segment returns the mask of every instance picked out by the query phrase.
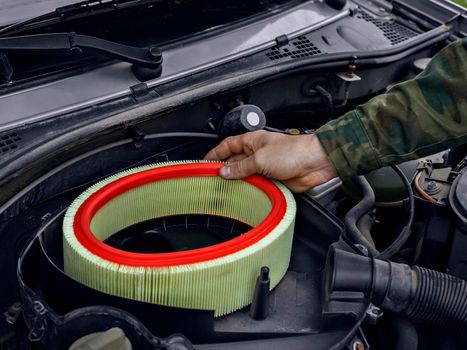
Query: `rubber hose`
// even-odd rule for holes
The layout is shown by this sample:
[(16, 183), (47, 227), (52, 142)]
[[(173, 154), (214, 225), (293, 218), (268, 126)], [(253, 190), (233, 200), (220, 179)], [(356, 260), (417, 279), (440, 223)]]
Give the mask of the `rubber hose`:
[(346, 228), (346, 231), (350, 239), (355, 243), (360, 244), (366, 247), (371, 253), (371, 255), (378, 255), (379, 253), (374, 246), (371, 245), (365, 237), (361, 233), (357, 226), (357, 221), (365, 214), (373, 208), (375, 201), (375, 196), (373, 191), (370, 185), (364, 176), (359, 176), (354, 179), (355, 184), (361, 189), (362, 193), (362, 200), (347, 213), (344, 220)]
[(335, 293), (342, 302), (347, 294), (351, 300), (355, 300), (355, 292), (363, 293), (374, 305), (393, 312), (404, 313), (409, 317), (448, 329), (455, 332), (467, 334), (467, 281), (447, 274), (416, 266), (411, 267), (407, 265), (365, 256), (342, 250), (331, 246), (326, 263), (324, 283), (324, 293), (331, 299)]
[(375, 244), (373, 239), (371, 235), (371, 229), (373, 225), (375, 220), (371, 215), (367, 213), (362, 216), (357, 222), (357, 227), (362, 234), (368, 241), (375, 248)]
[(439, 272), (415, 266), (412, 270), (416, 273), (417, 285), (412, 292), (413, 296), (405, 312), (410, 317), (426, 321), (460, 333), (467, 333), (467, 281)]

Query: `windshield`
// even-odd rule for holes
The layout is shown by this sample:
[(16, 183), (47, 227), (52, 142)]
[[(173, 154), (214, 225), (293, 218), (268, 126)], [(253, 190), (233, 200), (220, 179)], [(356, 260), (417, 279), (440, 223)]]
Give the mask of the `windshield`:
[[(7, 32), (6, 36), (69, 32), (92, 36), (132, 46), (164, 45), (184, 37), (200, 34), (206, 34), (215, 29), (229, 28), (236, 24), (242, 25), (244, 21), (255, 20), (260, 16), (267, 16), (273, 13), (306, 1), (296, 0), (241, 1), (235, 0), (201, 1), (185, 0), (147, 1), (113, 0), (115, 1), (99, 1), (81, 2), (79, 6), (64, 7), (49, 15), (46, 20), (34, 21), (22, 26), (11, 32)], [(90, 59), (98, 63), (102, 61), (102, 57), (87, 54), (64, 58), (57, 55), (49, 56), (45, 59), (31, 59), (35, 56), (9, 54), (8, 58), (13, 68), (12, 82), (64, 69), (81, 64), (88, 69), (92, 67)], [(34, 4), (43, 3), (44, 7), (60, 5), (71, 2), (66, 0), (50, 0), (40, 1), (28, 0), (19, 2), (0, 0), (0, 17), (4, 18), (9, 10), (6, 3), (10, 3), (11, 7), (21, 12), (21, 6), (27, 9), (36, 8)], [(43, 17), (44, 13), (35, 13)], [(100, 10), (94, 10), (98, 5)]]
[[(27, 0), (19, 2), (15, 0), (0, 0), (0, 27), (40, 16), (40, 19), (22, 26), (19, 31), (8, 32), (7, 35), (67, 32), (96, 36), (109, 40), (133, 45), (144, 44), (149, 40), (164, 41), (178, 37), (193, 34), (260, 14), (264, 14), (287, 5), (295, 5), (305, 1), (295, 0), (241, 1), (235, 0), (204, 1), (182, 0), (118, 0), (73, 2), (69, 0), (47, 0), (43, 1)], [(41, 18), (47, 13), (49, 17)]]
[(65, 6), (76, 2), (76, 0), (41, 0), (43, 1), (31, 0), (20, 1), (16, 0), (0, 0), (0, 27), (12, 24), (13, 23), (25, 20), (54, 10), (59, 7)]

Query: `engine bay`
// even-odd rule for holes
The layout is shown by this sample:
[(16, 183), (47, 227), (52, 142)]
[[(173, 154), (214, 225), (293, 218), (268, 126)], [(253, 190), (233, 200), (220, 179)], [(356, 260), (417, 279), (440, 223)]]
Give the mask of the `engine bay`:
[[(403, 277), (382, 281), (371, 275), (378, 267), (381, 276), (412, 273), (423, 281), (425, 268), (443, 274), (426, 281), (442, 280), (464, 286), (467, 279), (467, 191), (467, 149), (465, 145), (428, 157), (400, 164), (399, 169), (381, 168), (356, 181), (335, 180), (296, 196), (297, 210), (290, 263), (284, 277), (267, 297), (267, 315), (262, 321), (252, 318), (249, 306), (221, 317), (214, 317), (214, 311), (175, 308), (118, 297), (89, 288), (64, 273), (62, 223), (67, 207), (88, 187), (121, 171), (156, 163), (200, 159), (223, 138), (259, 128), (292, 135), (313, 133), (320, 126), (421, 72), (429, 59), (457, 34), (450, 28), (414, 21), (403, 5), (385, 8), (365, 1), (352, 1), (345, 15), (314, 27), (293, 38), (277, 37), (274, 45), (173, 79), (138, 82), (135, 77), (128, 94), (116, 95), (72, 109), (25, 120), (19, 110), (18, 117), (23, 123), (4, 124), (0, 133), (0, 271), (1, 275), (0, 306), (6, 317), (0, 321), (0, 349), (68, 349), (78, 338), (118, 326), (135, 349), (251, 349), (255, 348), (332, 349), (464, 349), (467, 340), (459, 327), (462, 297), (448, 294), (446, 303), (459, 308), (442, 310), (427, 305), (425, 314), (411, 310), (413, 318), (401, 313), (405, 306), (378, 294), (380, 289), (391, 290), (402, 300), (410, 285), (396, 285)], [(214, 244), (239, 236), (250, 228), (244, 223), (192, 214), (155, 220), (120, 231), (105, 243), (128, 252), (173, 252)], [(383, 253), (396, 244), (398, 249), (378, 260), (372, 260), (375, 255), (352, 238), (349, 220), (370, 246)], [(322, 15), (336, 10), (319, 1), (317, 12)], [(41, 94), (42, 84), (23, 92)], [(356, 215), (354, 209), (366, 201), (366, 210)], [(31, 82), (23, 81), (13, 88), (20, 91)], [(196, 238), (184, 242), (187, 231)], [(456, 323), (447, 316), (457, 312)], [(428, 282), (426, 290), (438, 288)], [(185, 47), (172, 44), (174, 50)], [(69, 82), (74, 76), (59, 81)]]

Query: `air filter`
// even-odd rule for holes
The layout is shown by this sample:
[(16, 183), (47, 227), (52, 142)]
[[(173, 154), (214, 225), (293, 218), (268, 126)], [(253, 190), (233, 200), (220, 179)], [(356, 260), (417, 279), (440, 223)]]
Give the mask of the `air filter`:
[[(262, 266), (269, 266), (271, 288), (277, 285), (286, 272), (289, 263), (296, 207), (292, 194), (281, 184), (257, 175), (241, 180), (225, 180), (217, 176), (221, 163), (203, 162), (176, 162), (158, 164), (136, 168), (116, 174), (92, 186), (79, 196), (68, 209), (63, 223), (64, 239), (64, 267), (67, 274), (86, 285), (106, 293), (145, 302), (177, 307), (215, 311), (217, 317), (251, 304), (257, 277)], [(164, 218), (191, 214), (200, 214), (233, 219), (248, 225), (252, 228), (241, 235), (221, 243), (194, 249), (160, 253), (141, 253), (125, 251), (108, 245), (104, 241), (126, 228), (158, 218)], [(185, 238), (189, 240), (190, 230)]]

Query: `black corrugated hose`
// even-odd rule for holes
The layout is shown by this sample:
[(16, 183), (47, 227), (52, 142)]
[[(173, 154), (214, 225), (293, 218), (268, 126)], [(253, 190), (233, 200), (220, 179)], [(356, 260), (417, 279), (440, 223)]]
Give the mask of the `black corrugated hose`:
[(405, 312), (410, 317), (426, 321), (460, 333), (467, 334), (467, 281), (458, 278), (447, 274), (415, 266), (413, 270), (416, 276), (417, 285), (412, 289), (413, 296)]
[(328, 257), (326, 272), (329, 285), (326, 285), (326, 292), (330, 295), (335, 292), (339, 292), (341, 297), (347, 293), (360, 292), (369, 297), (369, 301), (377, 306), (393, 312), (402, 312), (409, 317), (427, 322), (462, 334), (467, 335), (467, 281), (447, 274), (416, 266), (411, 266), (361, 255), (331, 247)]
[[(454, 276), (416, 266), (412, 267), (392, 262), (386, 260), (399, 251), (405, 243), (410, 235), (410, 230), (414, 215), (414, 197), (409, 181), (397, 166), (392, 167), (403, 181), (409, 195), (409, 217), (408, 222), (397, 238), (387, 249), (380, 253), (368, 241), (357, 227), (357, 221), (373, 207), (375, 199), (373, 191), (367, 180), (362, 176), (355, 178), (355, 182), (362, 190), (363, 198), (357, 205), (348, 212), (345, 218), (346, 232), (350, 239), (355, 243), (362, 244), (368, 248), (370, 257), (366, 257), (352, 254), (355, 258), (351, 258), (354, 272), (359, 265), (362, 275), (357, 277), (370, 282), (358, 284), (364, 289), (369, 288), (373, 290), (362, 290), (367, 295), (371, 295), (371, 301), (376, 305), (395, 312), (404, 312), (407, 316), (434, 324), (462, 334), (467, 334), (467, 282)], [(339, 259), (335, 257), (333, 276), (342, 276), (340, 281), (338, 278), (329, 279), (335, 284), (328, 289), (333, 291), (335, 286), (339, 286), (337, 290), (355, 290), (355, 285), (351, 282), (346, 289), (345, 274), (335, 274), (338, 270), (342, 271), (348, 269), (349, 258), (342, 259), (344, 255), (334, 254), (341, 257), (341, 266), (336, 266)]]

